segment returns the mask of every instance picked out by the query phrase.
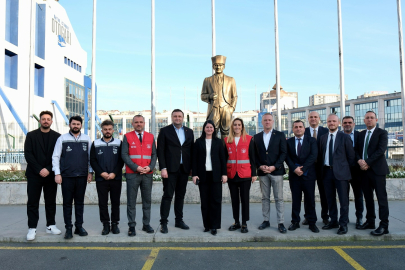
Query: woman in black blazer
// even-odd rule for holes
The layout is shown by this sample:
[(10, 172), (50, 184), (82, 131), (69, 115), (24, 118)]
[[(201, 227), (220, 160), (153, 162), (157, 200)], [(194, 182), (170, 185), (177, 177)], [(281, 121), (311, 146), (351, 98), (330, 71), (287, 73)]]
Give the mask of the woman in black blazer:
[(201, 209), (204, 228), (204, 232), (208, 232), (210, 229), (212, 235), (216, 235), (221, 226), (221, 214), (222, 192), (222, 183), (226, 183), (227, 177), (225, 153), (222, 141), (217, 136), (217, 131), (212, 120), (208, 120), (204, 123), (202, 133), (200, 138), (197, 139), (194, 144), (192, 168), (193, 182), (199, 186), (201, 202)]

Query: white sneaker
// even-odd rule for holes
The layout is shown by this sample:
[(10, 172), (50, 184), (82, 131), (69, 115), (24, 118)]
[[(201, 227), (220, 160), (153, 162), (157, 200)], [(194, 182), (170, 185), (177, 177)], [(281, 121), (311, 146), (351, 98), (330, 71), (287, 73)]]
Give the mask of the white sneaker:
[(57, 225), (51, 225), (46, 228), (46, 232), (50, 234), (57, 234), (57, 235), (61, 234), (61, 231), (55, 226)]
[(27, 236), (27, 240), (30, 241), (34, 240), (36, 235), (36, 229), (34, 228), (30, 228), (28, 231)]

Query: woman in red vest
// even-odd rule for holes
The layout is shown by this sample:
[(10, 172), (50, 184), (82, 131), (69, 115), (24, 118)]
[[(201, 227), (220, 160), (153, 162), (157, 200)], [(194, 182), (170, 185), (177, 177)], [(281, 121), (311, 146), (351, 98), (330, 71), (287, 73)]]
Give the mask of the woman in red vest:
[[(235, 118), (232, 122), (229, 136), (224, 139), (226, 148), (228, 185), (230, 192), (235, 223), (229, 227), (229, 231), (234, 231), (240, 228), (242, 233), (248, 233), (247, 222), (249, 219), (249, 205), (250, 189), (251, 185), (257, 178), (255, 163), (255, 154), (254, 143), (251, 136), (247, 134), (244, 125), (243, 120), (239, 118)], [(240, 201), (242, 204), (242, 227), (239, 219), (240, 211)]]

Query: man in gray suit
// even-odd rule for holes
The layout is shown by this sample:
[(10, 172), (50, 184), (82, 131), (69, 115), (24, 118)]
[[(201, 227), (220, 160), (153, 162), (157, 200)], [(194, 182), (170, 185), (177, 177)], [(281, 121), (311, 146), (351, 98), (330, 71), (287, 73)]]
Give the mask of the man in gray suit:
[(154, 136), (150, 133), (144, 131), (145, 121), (143, 115), (137, 115), (133, 117), (132, 125), (135, 130), (125, 134), (122, 145), (122, 158), (126, 166), (127, 200), (127, 213), (129, 230), (128, 231), (128, 235), (132, 237), (136, 235), (135, 227), (136, 205), (137, 197), (139, 186), (141, 190), (143, 217), (143, 225), (142, 230), (148, 233), (154, 233), (154, 229), (150, 225), (151, 197), (153, 178), (153, 170), (156, 164), (157, 156)]
[[(329, 223), (321, 228), (327, 230), (335, 228), (339, 228), (337, 232), (339, 235), (346, 234), (348, 230), (347, 228), (349, 204), (349, 197), (347, 191), (349, 187), (349, 181), (351, 178), (351, 173), (350, 168), (355, 165), (355, 154), (350, 136), (338, 130), (339, 122), (339, 118), (334, 114), (328, 115), (327, 122), (329, 132), (320, 138), (320, 144), (318, 154), (318, 161), (322, 165), (321, 169), (326, 196), (328, 204), (329, 214), (331, 219)], [(336, 191), (338, 194), (340, 205), (340, 217), (338, 222), (338, 213), (336, 201)]]

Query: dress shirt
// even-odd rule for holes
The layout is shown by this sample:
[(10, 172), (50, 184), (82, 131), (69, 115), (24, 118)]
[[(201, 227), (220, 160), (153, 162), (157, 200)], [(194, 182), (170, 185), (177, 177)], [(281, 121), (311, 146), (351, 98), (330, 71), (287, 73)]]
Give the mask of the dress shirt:
[[(175, 130), (181, 145), (185, 142), (185, 135), (184, 128), (182, 125), (179, 129), (174, 126), (176, 125), (173, 125), (173, 126)], [(182, 156), (182, 152), (181, 154), (181, 157), (180, 164), (183, 164)]]
[(318, 130), (319, 126), (315, 128), (310, 127), (311, 138), (312, 137), (313, 137), (314, 130), (316, 130), (317, 136), (318, 138), (319, 134)]
[(265, 146), (266, 151), (268, 148), (269, 143), (271, 138), (272, 130), (272, 128), (267, 134), (264, 130), (263, 133), (263, 139)]
[(212, 171), (211, 153), (211, 151), (212, 139), (205, 139), (206, 145), (206, 164), (205, 162), (206, 171)]
[(353, 148), (355, 146), (354, 139), (354, 131), (352, 131), (349, 135), (352, 141), (353, 145)]
[(328, 135), (327, 142), (326, 146), (325, 159), (324, 165), (329, 166), (330, 166), (329, 163), (329, 147), (330, 139), (330, 135), (333, 134), (333, 150), (331, 151), (334, 151), (334, 146), (336, 139), (336, 137), (338, 130), (334, 131), (336, 132), (330, 133), (329, 131)]
[[(301, 147), (303, 146), (304, 134), (303, 136), (299, 138), (297, 137), (295, 137), (295, 146), (297, 157), (298, 155), (298, 144), (299, 140), (297, 139), (300, 139), (301, 143)], [(302, 151), (302, 148), (301, 149)]]
[(363, 148), (362, 158), (364, 159), (364, 151), (366, 143), (367, 138), (369, 131), (371, 131), (369, 139), (369, 143), (370, 142), (372, 135), (376, 127), (375, 127), (370, 130), (367, 129), (366, 131), (366, 135), (364, 139), (364, 143)]

